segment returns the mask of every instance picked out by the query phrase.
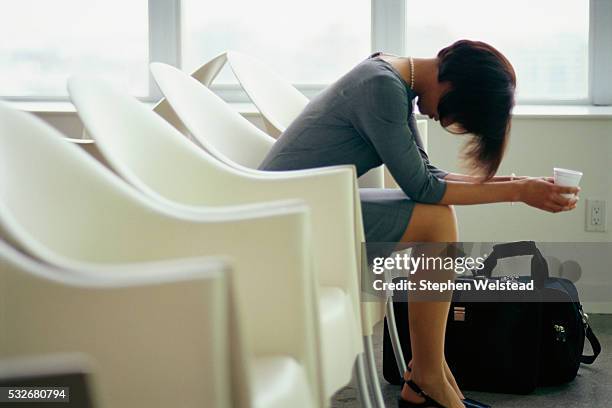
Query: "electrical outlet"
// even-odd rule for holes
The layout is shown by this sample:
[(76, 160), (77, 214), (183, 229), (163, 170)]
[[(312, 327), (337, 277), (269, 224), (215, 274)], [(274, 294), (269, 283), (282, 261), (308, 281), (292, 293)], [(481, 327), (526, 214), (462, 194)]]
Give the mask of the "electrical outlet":
[(606, 203), (604, 200), (586, 199), (586, 231), (599, 232), (606, 232)]

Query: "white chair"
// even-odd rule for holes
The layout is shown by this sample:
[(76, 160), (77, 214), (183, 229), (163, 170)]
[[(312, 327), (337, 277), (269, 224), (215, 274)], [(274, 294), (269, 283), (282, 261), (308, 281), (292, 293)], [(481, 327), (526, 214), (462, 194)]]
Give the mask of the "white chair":
[(35, 117), (0, 104), (0, 227), (26, 250), (46, 262), (68, 269), (92, 268), (92, 264), (113, 265), (119, 263), (142, 262), (191, 257), (226, 255), (231, 258), (237, 295), (237, 310), (246, 363), (242, 380), (233, 382), (241, 406), (274, 407), (301, 406), (321, 406), (324, 400), (321, 393), (317, 318), (315, 282), (312, 271), (309, 218), (306, 207), (298, 201), (290, 201), (190, 212), (159, 204), (147, 199), (77, 147), (64, 141), (61, 134)]
[[(218, 120), (217, 132), (211, 132), (205, 146), (206, 150), (214, 149), (213, 155), (232, 167), (238, 164), (246, 171), (257, 168), (276, 141), (274, 137), (252, 125), (247, 119), (243, 118), (237, 121)], [(154, 111), (179, 131), (201, 145), (202, 141), (192, 136), (189, 131), (165, 96), (155, 107)], [(208, 87), (226, 61), (226, 53), (222, 53), (205, 64), (191, 74), (193, 79), (206, 87)], [(229, 117), (224, 108), (218, 109), (211, 115), (218, 114), (223, 118)], [(156, 67), (159, 65), (161, 71), (164, 64), (152, 64), (150, 69), (155, 77)], [(245, 149), (235, 149), (235, 145), (245, 145), (249, 147)], [(230, 115), (233, 119), (236, 115)]]
[(230, 351), (227, 342), (230, 330), (229, 283), (225, 275), (226, 265), (220, 260), (200, 260), (112, 266), (105, 271), (83, 269), (72, 271), (52, 267), (36, 262), (0, 240), (0, 303), (2, 307), (0, 359), (45, 355), (57, 353), (85, 353), (95, 372), (95, 397), (103, 406), (119, 408), (145, 407), (232, 407)]
[[(191, 133), (209, 153), (224, 163), (246, 173), (270, 178), (291, 177), (305, 172), (316, 173), (325, 170), (317, 169), (283, 172), (265, 172), (249, 167), (249, 153), (253, 150), (250, 143), (265, 134), (233, 110), (211, 91), (189, 76), (170, 66), (162, 64), (152, 64), (151, 69), (154, 77), (165, 96)], [(366, 302), (361, 304), (362, 333), (366, 338), (366, 361), (373, 362), (371, 339), (374, 325), (384, 317), (384, 306), (375, 302)], [(361, 265), (361, 246), (364, 241), (364, 235), (359, 194), (355, 179), (353, 177), (353, 205), (343, 211), (349, 211), (352, 206), (353, 238), (350, 244), (355, 247), (356, 261), (357, 265)], [(372, 363), (368, 368), (373, 379), (372, 383), (378, 384), (375, 367)], [(378, 401), (383, 399), (377, 387)], [(359, 272), (355, 269), (354, 276), (358, 276)]]
[[(221, 162), (187, 140), (174, 128), (129, 95), (116, 91), (103, 82), (84, 78), (70, 78), (69, 92), (81, 118), (109, 163), (116, 172), (152, 199), (168, 205), (189, 206), (194, 213), (206, 207), (253, 203), (299, 197), (310, 207), (312, 216), (314, 253), (319, 286), (320, 333), (323, 355), (323, 367), (326, 396), (330, 397), (337, 390), (349, 382), (356, 359), (362, 352), (356, 256), (354, 242), (354, 169), (348, 166), (329, 168), (317, 171), (295, 172), (289, 177), (281, 175), (271, 177), (267, 174), (240, 171)], [(368, 390), (363, 383), (361, 388)]]
[[(205, 86), (209, 87), (224, 66), (227, 60), (226, 53), (224, 52), (209, 60), (190, 75)], [(193, 140), (190, 136), (188, 131), (182, 123), (170, 105), (165, 98), (162, 98), (155, 106), (152, 110), (161, 116), (178, 130), (189, 138)]]
[(263, 63), (257, 59), (242, 53), (234, 51), (227, 51), (227, 61), (238, 81), (253, 103), (261, 113), (272, 133), (282, 133), (304, 109), (310, 100), (289, 82), (271, 70)]
[[(197, 70), (193, 72), (192, 76), (206, 86), (210, 86), (212, 82), (226, 63), (226, 53), (221, 53), (203, 65)], [(189, 134), (189, 133), (166, 100), (163, 98), (154, 106), (153, 111), (160, 115), (188, 138), (197, 143)], [(98, 149), (96, 144), (91, 138), (85, 128), (82, 132), (82, 138), (78, 139), (72, 138), (64, 138), (68, 141), (77, 145), (102, 163), (108, 166)]]

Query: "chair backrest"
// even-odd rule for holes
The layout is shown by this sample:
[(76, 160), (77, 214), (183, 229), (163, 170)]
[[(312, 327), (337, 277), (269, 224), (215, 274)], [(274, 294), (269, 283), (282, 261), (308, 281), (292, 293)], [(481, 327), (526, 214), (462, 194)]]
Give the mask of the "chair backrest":
[(178, 399), (184, 407), (231, 406), (230, 376), (228, 283), (225, 277), (225, 264), (219, 261), (175, 262), (164, 264), (133, 265), (110, 268), (107, 273), (87, 271), (70, 272), (37, 263), (0, 241), (0, 281), (2, 310), (5, 314), (0, 331), (4, 339), (0, 349), (0, 358), (33, 356), (57, 353), (83, 353), (91, 359), (101, 406), (130, 408), (139, 406), (160, 407), (175, 406)]
[(150, 68), (154, 78), (166, 98), (182, 121), (202, 146), (216, 158), (233, 167), (237, 164), (246, 168), (257, 168), (276, 140), (259, 129), (235, 111), (209, 89), (193, 78), (179, 70), (169, 65), (160, 63), (153, 63)]
[(283, 132), (305, 107), (308, 103), (308, 99), (289, 82), (269, 69), (265, 64), (254, 58), (245, 54), (229, 50), (227, 54), (227, 60), (237, 79), (253, 103), (258, 109), (266, 120), (279, 132)]
[(164, 218), (159, 209), (147, 203), (134, 191), (103, 166), (79, 148), (63, 139), (63, 135), (56, 130), (32, 115), (14, 109), (0, 102), (0, 225), (5, 232), (21, 243), (37, 256), (57, 265), (79, 265), (79, 261), (90, 262), (106, 262), (150, 259), (151, 254), (147, 255), (132, 248), (140, 235), (147, 230), (152, 234), (157, 231)]
[(133, 97), (112, 87), (104, 81), (83, 77), (74, 77), (69, 80), (68, 89), (72, 100), (82, 121), (112, 169), (123, 178), (146, 194), (169, 205), (183, 204), (201, 207), (206, 206), (222, 205), (228, 202), (227, 194), (235, 195), (232, 190), (243, 177), (239, 171), (222, 163), (188, 140), (177, 130)]
[[(224, 66), (227, 60), (225, 51), (202, 65), (190, 75), (208, 88)], [(162, 98), (152, 110), (155, 112), (167, 121), (182, 133), (191, 138), (188, 131), (165, 98)]]

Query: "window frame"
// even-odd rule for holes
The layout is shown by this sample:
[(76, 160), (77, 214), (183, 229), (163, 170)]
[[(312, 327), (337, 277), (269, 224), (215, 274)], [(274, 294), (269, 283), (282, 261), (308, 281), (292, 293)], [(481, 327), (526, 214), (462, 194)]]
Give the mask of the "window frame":
[(589, 103), (598, 106), (607, 106), (612, 105), (612, 80), (609, 80), (609, 74), (612, 70), (612, 1), (606, 0), (590, 0), (589, 23)]
[[(148, 0), (149, 42), (149, 63), (156, 62), (160, 62), (175, 66), (180, 68), (182, 57), (181, 53), (182, 49), (181, 44), (182, 35), (181, 24), (182, 17), (181, 6), (181, 0)], [(149, 95), (141, 99), (150, 101), (162, 99), (163, 95), (149, 72)]]
[[(588, 97), (582, 99), (560, 100), (533, 100), (527, 99), (517, 101), (522, 105), (584, 105), (607, 106), (612, 105), (612, 81), (608, 81), (607, 73), (612, 72), (612, 24), (608, 24), (612, 19), (612, 2), (608, 0), (589, 0), (589, 32), (588, 55), (589, 60)], [(148, 0), (149, 42), (149, 62), (163, 62), (182, 69), (182, 35), (181, 0)], [(382, 51), (399, 55), (406, 55), (407, 46), (406, 11), (408, 0), (371, 0), (371, 50)], [(228, 103), (243, 103), (250, 101), (239, 85), (213, 85), (212, 89)], [(50, 102), (67, 101), (69, 97), (47, 96), (2, 96), (3, 99), (15, 101), (33, 101)], [(297, 88), (309, 97), (314, 96), (328, 84), (296, 84)], [(139, 98), (144, 101), (157, 101), (163, 96), (149, 74), (149, 95)]]

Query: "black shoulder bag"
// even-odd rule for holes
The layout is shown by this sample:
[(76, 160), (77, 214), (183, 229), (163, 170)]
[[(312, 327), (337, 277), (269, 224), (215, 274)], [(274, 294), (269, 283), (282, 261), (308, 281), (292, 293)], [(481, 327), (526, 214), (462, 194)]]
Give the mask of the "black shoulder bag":
[[(517, 277), (519, 281), (533, 280), (535, 284), (534, 298), (521, 302), (469, 302), (469, 293), (455, 291), (448, 316), (445, 353), (448, 362), (461, 388), (483, 391), (524, 394), (532, 392), (537, 386), (554, 385), (572, 381), (576, 376), (580, 363), (592, 364), (601, 351), (601, 346), (589, 325), (587, 315), (583, 312), (574, 283), (566, 279), (549, 277), (547, 262), (532, 240), (495, 245), (492, 254), (484, 261), (484, 268), (472, 277), (460, 277), (456, 281), (481, 279), (502, 280), (508, 277), (490, 277), (498, 260), (504, 258), (528, 255), (532, 256), (530, 275)], [(411, 358), (408, 318), (408, 302), (394, 302), (394, 309), (400, 340), (406, 364)], [(385, 330), (383, 348), (383, 374), (386, 380), (393, 384), (400, 384), (401, 380), (385, 321)], [(594, 354), (590, 356), (583, 355), (585, 337), (591, 343)], [(536, 301), (545, 296), (548, 302)]]

